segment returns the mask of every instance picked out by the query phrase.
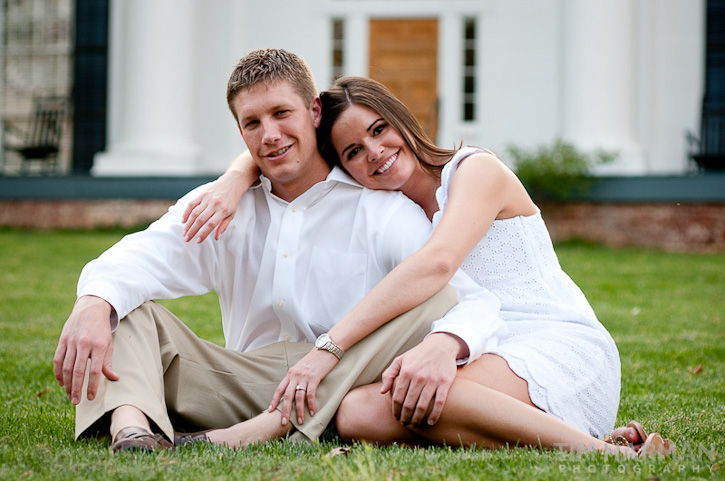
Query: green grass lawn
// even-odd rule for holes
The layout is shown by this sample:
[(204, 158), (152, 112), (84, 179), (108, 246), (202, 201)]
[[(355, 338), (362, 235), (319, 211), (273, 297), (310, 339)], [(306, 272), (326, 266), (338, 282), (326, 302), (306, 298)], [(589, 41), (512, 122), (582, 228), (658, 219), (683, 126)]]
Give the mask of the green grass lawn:
[[(273, 443), (238, 451), (210, 446), (196, 446), (169, 453), (111, 455), (107, 440), (73, 441), (73, 410), (52, 374), (52, 358), (60, 330), (75, 300), (75, 285), (82, 266), (122, 237), (119, 231), (71, 232), (40, 232), (0, 230), (0, 445), (0, 479), (247, 479), (272, 480), (295, 479), (368, 480), (423, 479), (448, 480), (485, 479), (660, 479), (725, 478), (725, 468), (721, 468), (725, 454), (725, 337), (723, 319), (725, 312), (725, 255), (669, 254), (655, 251), (570, 244), (557, 246), (562, 265), (583, 290), (619, 345), (622, 362), (622, 394), (618, 419), (621, 424), (633, 419), (678, 441), (678, 456), (666, 459), (626, 460), (598, 455), (575, 455), (526, 449), (482, 451), (448, 448), (373, 447), (356, 444), (346, 456), (326, 457), (341, 442), (332, 435), (316, 446)], [(221, 344), (222, 340), (218, 302), (213, 295), (163, 302), (199, 334)]]

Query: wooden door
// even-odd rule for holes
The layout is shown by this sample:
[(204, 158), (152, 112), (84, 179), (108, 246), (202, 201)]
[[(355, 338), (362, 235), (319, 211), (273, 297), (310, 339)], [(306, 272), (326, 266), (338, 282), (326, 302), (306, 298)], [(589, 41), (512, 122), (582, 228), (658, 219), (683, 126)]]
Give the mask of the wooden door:
[(431, 138), (435, 143), (438, 122), (437, 74), (438, 40), (438, 19), (371, 19), (370, 24), (370, 41), (369, 76), (385, 85), (411, 110)]

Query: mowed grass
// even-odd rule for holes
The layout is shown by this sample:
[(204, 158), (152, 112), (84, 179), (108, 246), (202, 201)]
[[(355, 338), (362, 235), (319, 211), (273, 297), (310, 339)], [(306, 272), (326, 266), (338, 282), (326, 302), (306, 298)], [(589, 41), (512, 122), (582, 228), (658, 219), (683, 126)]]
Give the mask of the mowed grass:
[[(334, 448), (345, 445), (332, 434), (317, 445), (305, 445), (277, 442), (238, 451), (211, 446), (196, 446), (169, 453), (111, 455), (107, 439), (73, 441), (73, 410), (53, 376), (51, 362), (60, 330), (75, 300), (75, 284), (82, 266), (121, 238), (121, 231), (62, 232), (0, 231), (0, 479), (180, 479), (240, 479), (263, 480), (307, 479), (358, 480), (433, 479), (437, 480), (498, 479), (708, 479), (725, 477), (722, 466), (725, 443), (725, 337), (724, 328), (725, 255), (672, 254), (649, 250), (604, 248), (599, 246), (570, 244), (556, 246), (562, 265), (583, 290), (619, 345), (622, 362), (622, 393), (618, 420), (621, 424), (633, 419), (679, 442), (678, 456), (666, 459), (627, 460), (599, 455), (574, 455), (521, 448), (495, 451), (481, 451), (451, 447), (415, 448), (398, 446), (383, 448), (354, 444), (346, 455), (327, 456)], [(200, 335), (222, 344), (217, 298), (213, 295), (163, 302)]]

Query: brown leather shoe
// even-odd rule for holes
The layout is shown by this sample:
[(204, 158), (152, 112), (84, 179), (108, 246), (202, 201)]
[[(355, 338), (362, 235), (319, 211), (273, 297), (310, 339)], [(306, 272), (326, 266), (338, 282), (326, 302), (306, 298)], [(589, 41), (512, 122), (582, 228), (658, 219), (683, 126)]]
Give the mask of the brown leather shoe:
[(173, 450), (175, 447), (160, 434), (152, 434), (134, 427), (128, 427), (119, 431), (111, 447), (114, 453), (127, 450), (134, 450), (151, 452), (157, 450)]
[(206, 430), (201, 432), (191, 433), (175, 433), (174, 438), (174, 445), (178, 447), (198, 443), (205, 443), (210, 442), (206, 434), (211, 430)]

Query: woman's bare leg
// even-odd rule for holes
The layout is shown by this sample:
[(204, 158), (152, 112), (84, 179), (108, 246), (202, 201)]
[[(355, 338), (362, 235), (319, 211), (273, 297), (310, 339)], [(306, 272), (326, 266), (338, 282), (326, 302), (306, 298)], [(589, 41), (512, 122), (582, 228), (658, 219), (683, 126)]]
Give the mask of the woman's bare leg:
[(380, 395), (381, 383), (359, 387), (351, 391), (344, 397), (335, 417), (335, 423), (338, 433), (342, 439), (349, 442), (354, 440), (365, 441), (382, 445), (389, 445), (394, 443), (417, 444), (428, 444), (425, 438), (416, 434), (408, 429), (392, 416), (392, 399), (390, 394)]
[(478, 360), (459, 369), (457, 374), (457, 378), (466, 379), (512, 397), (532, 407), (540, 409), (533, 404), (529, 395), (527, 381), (515, 374), (510, 368), (506, 360), (495, 354), (484, 354)]
[(503, 359), (494, 355), (484, 355), (481, 359), (460, 370), (450, 390), (441, 418), (435, 426), (402, 426), (392, 415), (390, 395), (379, 395), (379, 386), (367, 386), (351, 392), (341, 405), (336, 423), (341, 436), (346, 439), (357, 439), (371, 441), (381, 441), (386, 444), (396, 441), (409, 443), (422, 439), (432, 443), (493, 448), (522, 445), (579, 452), (593, 450), (612, 453), (634, 454), (633, 450), (608, 444), (576, 429), (536, 408), (530, 400), (526, 382), (514, 374)]
[(507, 445), (512, 446), (523, 445), (549, 449), (559, 449), (575, 452), (598, 451), (612, 453), (621, 452), (635, 454), (633, 450), (625, 449), (608, 444), (508, 395), (463, 378), (455, 380), (449, 392), (445, 408), (438, 423), (433, 426), (419, 425), (408, 428), (432, 442), (451, 445), (474, 446), (489, 448)]

